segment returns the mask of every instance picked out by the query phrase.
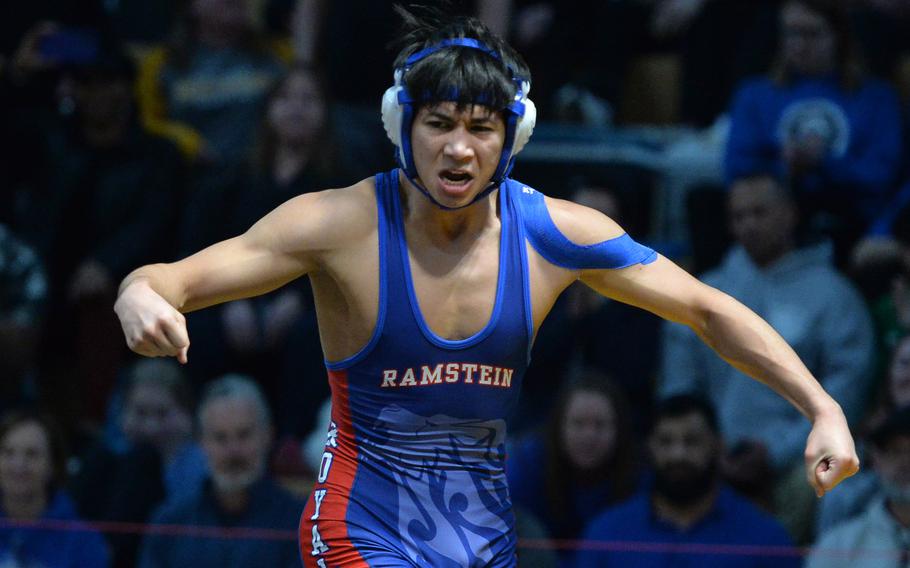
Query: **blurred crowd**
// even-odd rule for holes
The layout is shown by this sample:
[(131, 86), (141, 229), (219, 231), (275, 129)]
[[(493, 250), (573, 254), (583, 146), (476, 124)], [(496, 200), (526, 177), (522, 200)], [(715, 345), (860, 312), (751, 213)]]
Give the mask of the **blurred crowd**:
[[(480, 0), (449, 3), (449, 10), (478, 17), (512, 43), (530, 64), (540, 132), (519, 160), (513, 176), (548, 193), (600, 209), (649, 244), (756, 311), (784, 337), (847, 414), (864, 469), (819, 501), (805, 480), (803, 451), (810, 424), (784, 400), (719, 359), (690, 330), (575, 286), (560, 299), (537, 337), (519, 408), (511, 425), (507, 472), (518, 521), (521, 566), (904, 566), (910, 546), (910, 154), (907, 133), (910, 92), (910, 2), (898, 0)], [(397, 22), (390, 0), (32, 0), (0, 20), (0, 376), (0, 568), (110, 567), (300, 566), (295, 530), (325, 443), (329, 394), (311, 291), (305, 278), (264, 296), (189, 314), (190, 363), (139, 358), (127, 351), (112, 307), (120, 279), (143, 263), (172, 261), (239, 233), (292, 195), (349, 184), (395, 165), (379, 119), (379, 98), (391, 82)], [(596, 155), (603, 142), (628, 151), (648, 149), (650, 163)], [(593, 141), (586, 161), (557, 150)]]

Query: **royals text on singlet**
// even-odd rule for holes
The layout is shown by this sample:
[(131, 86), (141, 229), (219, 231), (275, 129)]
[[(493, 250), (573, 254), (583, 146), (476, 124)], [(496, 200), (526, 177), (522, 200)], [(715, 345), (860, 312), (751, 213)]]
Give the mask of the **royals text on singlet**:
[(514, 193), (523, 187), (510, 180), (502, 184), (498, 195), (501, 224), (500, 251), (495, 304), (488, 324), (472, 337), (454, 342), (436, 336), (424, 322), (412, 282), (396, 170), (375, 177), (378, 212), (379, 258), (379, 311), (374, 333), (367, 345), (346, 360), (327, 362), (332, 395), (332, 418), (315, 486), (301, 518), (300, 535), (301, 556), (306, 567), (365, 566), (475, 567), (516, 565), (514, 523), (504, 470), (506, 419), (516, 404), (534, 330), (530, 311), (525, 240)]

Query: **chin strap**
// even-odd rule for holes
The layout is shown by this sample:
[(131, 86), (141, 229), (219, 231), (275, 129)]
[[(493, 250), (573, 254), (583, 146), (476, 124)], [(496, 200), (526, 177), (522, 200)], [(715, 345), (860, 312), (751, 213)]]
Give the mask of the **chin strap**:
[(404, 172), (407, 179), (433, 204), (438, 208), (449, 211), (459, 210), (470, 206), (489, 195), (491, 192), (499, 187), (499, 183), (492, 182), (482, 191), (476, 195), (474, 199), (465, 205), (454, 207), (444, 205), (438, 202), (421, 183), (418, 182), (416, 178), (408, 174), (406, 170), (402, 168), (401, 171)]

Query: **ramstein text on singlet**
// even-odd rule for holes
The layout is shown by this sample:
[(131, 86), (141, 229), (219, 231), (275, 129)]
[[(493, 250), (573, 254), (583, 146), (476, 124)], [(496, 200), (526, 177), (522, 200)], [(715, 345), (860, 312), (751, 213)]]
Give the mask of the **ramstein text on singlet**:
[(427, 386), (437, 384), (451, 384), (458, 383), (507, 388), (511, 386), (514, 369), (473, 363), (441, 363), (433, 366), (425, 365), (403, 369), (383, 369), (381, 388), (392, 388)]

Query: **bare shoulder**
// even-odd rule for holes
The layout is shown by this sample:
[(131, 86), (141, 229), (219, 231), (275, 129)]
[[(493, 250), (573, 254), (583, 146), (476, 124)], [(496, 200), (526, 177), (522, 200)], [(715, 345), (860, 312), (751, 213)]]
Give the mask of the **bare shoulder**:
[(375, 232), (377, 224), (377, 210), (375, 198), (375, 186), (373, 178), (367, 178), (351, 186), (331, 189), (300, 195), (289, 200), (265, 216), (249, 230), (250, 237), (262, 238), (277, 244), (286, 251), (307, 252), (329, 251), (343, 248), (346, 244), (359, 241)]
[(594, 209), (567, 200), (545, 197), (545, 202), (551, 218), (556, 226), (563, 235), (575, 244), (584, 245), (599, 243), (622, 235), (624, 231), (616, 222), (606, 215)]

